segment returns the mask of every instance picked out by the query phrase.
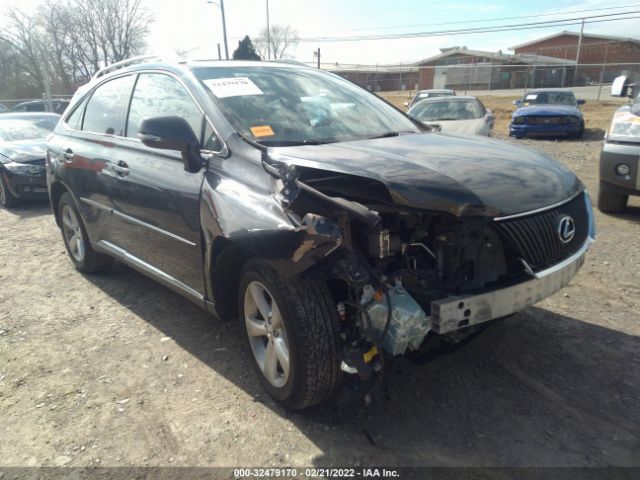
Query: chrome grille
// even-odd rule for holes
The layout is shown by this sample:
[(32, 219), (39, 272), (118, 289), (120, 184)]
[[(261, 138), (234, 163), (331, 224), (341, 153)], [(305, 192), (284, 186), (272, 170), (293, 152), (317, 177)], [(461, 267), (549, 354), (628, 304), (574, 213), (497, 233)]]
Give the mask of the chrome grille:
[[(496, 223), (497, 228), (508, 245), (535, 270), (554, 264), (576, 252), (584, 243), (587, 239), (589, 231), (589, 220), (584, 191), (572, 200), (554, 208), (537, 213), (509, 219), (499, 220)], [(566, 243), (561, 240), (558, 231), (560, 219), (568, 215), (573, 218), (575, 225), (575, 233), (572, 239)]]

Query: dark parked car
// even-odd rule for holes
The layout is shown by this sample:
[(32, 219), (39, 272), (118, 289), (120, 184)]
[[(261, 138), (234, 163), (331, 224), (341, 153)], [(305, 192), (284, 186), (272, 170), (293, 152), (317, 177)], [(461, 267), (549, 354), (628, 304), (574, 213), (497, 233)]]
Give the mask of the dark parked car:
[(534, 89), (527, 92), (523, 99), (514, 101), (514, 103), (518, 108), (512, 115), (510, 126), (510, 135), (519, 138), (527, 136), (559, 136), (582, 137), (585, 129), (583, 115), (578, 106), (585, 103), (584, 100), (577, 100), (571, 91), (559, 89)]
[(598, 198), (598, 206), (601, 211), (614, 213), (623, 211), (626, 207), (629, 195), (640, 196), (640, 84), (631, 82), (626, 76), (620, 76), (612, 83), (612, 96), (628, 96), (633, 102), (618, 109), (614, 114), (611, 124), (604, 141), (600, 158), (600, 182)]
[[(48, 106), (46, 101), (40, 100), (29, 101), (20, 103), (15, 106), (11, 109), (11, 112), (48, 112)], [(64, 113), (65, 110), (69, 104), (69, 100), (51, 100), (52, 108), (54, 113), (60, 114)]]
[(14, 206), (24, 199), (47, 199), (47, 188), (45, 172), (45, 152), (46, 138), (54, 128), (61, 116), (47, 113), (8, 113), (0, 116), (0, 202), (5, 208)]
[(374, 95), (337, 76), (310, 68), (280, 62), (218, 62), (119, 64), (100, 74), (77, 95), (48, 143), (48, 182), (52, 207), (73, 265), (89, 274), (107, 268), (115, 257), (224, 318), (239, 318), (260, 380), (271, 396), (290, 408), (300, 409), (331, 397), (339, 388), (363, 393), (378, 385), (384, 356), (418, 351), (437, 337), (460, 338), (491, 320), (514, 313), (556, 292), (570, 281), (581, 266), (594, 233), (590, 199), (579, 179), (569, 170), (543, 155), (493, 140), (432, 133)]

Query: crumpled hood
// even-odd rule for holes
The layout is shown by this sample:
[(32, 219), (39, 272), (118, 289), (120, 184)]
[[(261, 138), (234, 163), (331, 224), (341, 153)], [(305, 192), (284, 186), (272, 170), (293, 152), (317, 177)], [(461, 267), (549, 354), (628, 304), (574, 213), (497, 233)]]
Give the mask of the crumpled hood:
[(541, 116), (560, 116), (565, 115), (582, 116), (581, 111), (576, 106), (564, 105), (533, 105), (519, 108), (513, 113), (513, 117), (524, 116), (522, 115)]
[(42, 139), (35, 140), (29, 140), (6, 142), (0, 142), (0, 162), (5, 163), (10, 162), (8, 161), (19, 163), (43, 163), (44, 161), (46, 148), (46, 140)]
[(481, 131), (485, 124), (485, 117), (477, 119), (454, 120), (440, 121), (424, 121), (423, 123), (428, 126), (435, 125), (439, 125), (443, 132), (463, 134), (476, 134)]
[(584, 188), (578, 178), (567, 168), (541, 154), (492, 139), (448, 134), (425, 133), (378, 139), (344, 142), (313, 146), (271, 148), (268, 153), (274, 160), (304, 167), (359, 176), (379, 181), (387, 188), (394, 203), (408, 207), (448, 212), (458, 216), (500, 216), (529, 211), (561, 202)]

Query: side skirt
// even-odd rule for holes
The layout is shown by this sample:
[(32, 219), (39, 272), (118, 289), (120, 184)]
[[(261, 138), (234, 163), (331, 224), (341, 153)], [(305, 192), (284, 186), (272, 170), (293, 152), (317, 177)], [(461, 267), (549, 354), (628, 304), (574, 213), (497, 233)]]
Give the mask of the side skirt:
[(207, 299), (197, 291), (163, 271), (146, 262), (108, 241), (104, 240), (96, 242), (92, 242), (92, 246), (97, 250), (114, 257), (143, 274), (157, 281), (167, 287), (180, 294), (208, 312), (217, 316), (213, 302)]

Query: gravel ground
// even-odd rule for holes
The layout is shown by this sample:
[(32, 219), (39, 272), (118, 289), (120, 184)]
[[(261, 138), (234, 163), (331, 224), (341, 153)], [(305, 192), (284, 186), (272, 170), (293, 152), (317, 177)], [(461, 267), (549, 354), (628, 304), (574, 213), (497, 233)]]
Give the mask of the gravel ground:
[[(551, 466), (640, 466), (640, 208), (637, 198), (626, 215), (606, 216), (597, 212), (598, 237), (581, 272), (567, 289), (537, 306), (492, 326), (457, 351), (417, 363), (400, 358), (391, 365), (387, 377), (389, 398), (358, 417), (325, 406), (292, 415), (271, 402), (259, 386), (241, 344), (237, 324), (216, 321), (183, 298), (120, 264), (102, 276), (84, 276), (73, 270), (47, 204), (35, 204), (0, 213), (0, 466), (257, 466), (310, 465)], [(600, 139), (577, 141), (526, 140), (517, 142), (557, 157), (579, 175), (595, 197)]]

